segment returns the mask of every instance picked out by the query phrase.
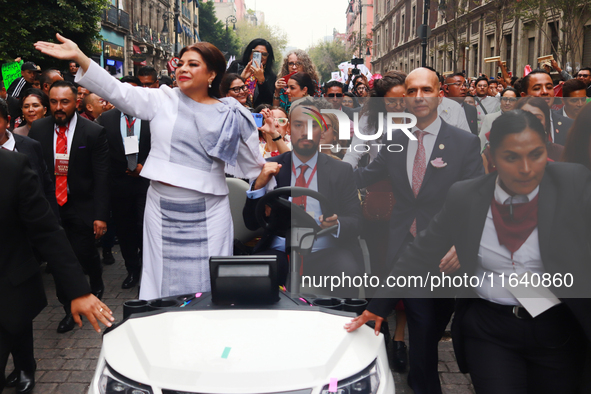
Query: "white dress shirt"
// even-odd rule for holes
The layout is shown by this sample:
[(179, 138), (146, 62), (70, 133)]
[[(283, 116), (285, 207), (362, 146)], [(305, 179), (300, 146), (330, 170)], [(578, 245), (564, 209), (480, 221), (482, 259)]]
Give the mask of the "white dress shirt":
[[(536, 227), (524, 243), (513, 255), (511, 259), (511, 253), (504, 245), (500, 246), (492, 215), (491, 208), (489, 208), (487, 215), (478, 253), (478, 266), (475, 275), (482, 279), (484, 274), (484, 281), (481, 287), (474, 287), (477, 294), (483, 299), (503, 305), (522, 305), (509, 291), (509, 275), (515, 273), (520, 276), (527, 272), (543, 274), (545, 270), (541, 258), (538, 235), (538, 228)], [(494, 197), (497, 202), (506, 205), (512, 197), (502, 189), (497, 178), (494, 193)], [(513, 197), (513, 203), (527, 202), (532, 200), (539, 193), (539, 186), (526, 196), (518, 195)], [(499, 274), (504, 275), (504, 289), (502, 285), (502, 280)]]
[[(426, 132), (423, 138), (423, 143), (425, 151), (425, 155), (426, 165), (428, 165), (442, 122), (439, 116), (438, 116), (435, 121), (423, 130), (421, 130)], [(412, 176), (414, 161), (418, 147), (418, 140), (410, 140), (409, 138), (407, 149), (407, 171), (409, 182), (412, 189)], [(410, 130), (414, 134), (419, 129), (415, 126)]]
[(455, 101), (447, 97), (443, 97), (441, 103), (438, 107), (438, 115), (447, 123), (451, 125), (471, 133), (470, 129), (465, 112), (461, 105)]

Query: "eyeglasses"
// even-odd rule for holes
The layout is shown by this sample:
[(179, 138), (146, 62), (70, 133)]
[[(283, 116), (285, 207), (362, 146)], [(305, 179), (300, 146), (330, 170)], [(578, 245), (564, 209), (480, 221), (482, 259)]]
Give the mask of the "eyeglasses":
[(287, 124), (288, 122), (288, 118), (275, 118), (275, 120), (278, 124), (279, 126), (283, 126)]
[(332, 98), (336, 97), (339, 98), (343, 97), (343, 94), (341, 93), (330, 93), (326, 95), (328, 96), (326, 97)]
[(241, 86), (228, 89), (232, 91), (233, 91), (234, 94), (239, 94), (240, 92), (244, 92), (248, 91), (248, 87), (247, 85), (243, 85)]
[(363, 86), (359, 86), (355, 89), (358, 91), (366, 91), (368, 90), (365, 86), (361, 85)]
[(460, 85), (458, 86), (461, 88), (468, 88), (468, 85), (460, 82), (456, 82), (452, 83), (448, 83), (445, 85), (450, 86)]
[(299, 67), (303, 65), (302, 63), (298, 61), (299, 62), (289, 62), (288, 65), (290, 67)]
[(501, 101), (507, 103), (512, 103), (517, 101), (517, 98), (509, 97), (501, 97)]
[(263, 58), (267, 58), (269, 55), (269, 53), (267, 52), (262, 52), (254, 50), (251, 52), (256, 53), (260, 53)]

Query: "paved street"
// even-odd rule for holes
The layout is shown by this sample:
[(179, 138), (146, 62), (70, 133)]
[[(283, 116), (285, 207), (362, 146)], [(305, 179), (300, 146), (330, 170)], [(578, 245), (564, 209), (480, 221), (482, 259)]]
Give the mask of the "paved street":
[[(44, 280), (50, 305), (34, 320), (35, 353), (38, 367), (36, 375), (37, 383), (34, 394), (81, 394), (86, 392), (93, 375), (101, 345), (101, 335), (96, 333), (86, 320), (82, 329), (76, 328), (69, 333), (59, 334), (55, 331), (64, 314), (63, 310), (56, 298), (52, 276), (44, 273)], [(106, 287), (104, 301), (112, 309), (117, 320), (122, 319), (122, 305), (125, 300), (137, 298), (137, 289), (121, 290), (121, 284), (127, 274), (117, 245), (113, 250), (116, 261), (115, 265), (105, 266), (103, 276)], [(459, 373), (453, 352), (451, 341), (441, 341), (439, 349), (439, 368), (444, 394), (464, 394), (473, 393), (468, 376)], [(411, 394), (412, 390), (406, 385), (406, 374), (394, 373), (397, 394)], [(5, 389), (4, 394), (15, 394), (15, 389)], [(13, 370), (12, 362), (9, 361), (6, 374)], [(394, 320), (389, 327), (394, 328)]]

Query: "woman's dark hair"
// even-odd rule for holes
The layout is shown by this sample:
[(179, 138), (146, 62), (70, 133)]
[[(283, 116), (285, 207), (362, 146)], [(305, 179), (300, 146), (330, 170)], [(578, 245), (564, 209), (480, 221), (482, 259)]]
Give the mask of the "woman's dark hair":
[(274, 62), (274, 54), (272, 46), (268, 41), (262, 38), (258, 38), (251, 41), (246, 47), (243, 53), (243, 57), (241, 62), (244, 67), (249, 63), (251, 54), (254, 48), (260, 45), (264, 45), (266, 49), (269, 55), (268, 55), (264, 70), (264, 75), (266, 76), (273, 72)]
[(232, 84), (236, 79), (240, 79), (243, 82), (245, 82), (243, 78), (239, 75), (234, 73), (228, 73), (227, 75), (226, 73), (220, 84), (220, 89), (221, 97), (226, 97), (229, 91)]
[(30, 96), (36, 96), (44, 107), (49, 110), (49, 99), (48, 97), (42, 90), (34, 88), (31, 88), (26, 90), (20, 100), (20, 107), (22, 108), (25, 99)]
[(519, 97), (519, 92), (515, 89), (512, 87), (507, 87), (500, 93), (501, 97), (504, 96), (505, 93), (509, 91), (513, 92), (516, 96), (517, 97)]
[(590, 146), (591, 144), (591, 129), (589, 126), (591, 123), (591, 103), (587, 103), (582, 109), (576, 118), (568, 133), (561, 161), (577, 163), (584, 165), (591, 170)]
[(259, 113), (264, 109), (272, 109), (272, 106), (268, 104), (261, 104), (254, 109), (253, 109), (252, 113)]
[(493, 122), (489, 137), (491, 156), (500, 145), (501, 145), (503, 140), (507, 135), (520, 133), (528, 128), (536, 132), (544, 143), (547, 141), (545, 131), (543, 126), (539, 119), (534, 115), (527, 111), (516, 109), (517, 110), (507, 111), (502, 114)]
[(182, 48), (179, 54), (180, 59), (188, 51), (194, 51), (199, 53), (207, 66), (208, 70), (216, 73), (216, 76), (211, 84), (211, 86), (208, 90), (208, 95), (211, 97), (220, 97), (220, 83), (224, 76), (226, 68), (226, 61), (221, 51), (216, 47), (214, 45), (207, 42), (198, 42)]
[(273, 106), (269, 109), (274, 110), (278, 110), (284, 113), (286, 118), (288, 117), (288, 115), (287, 111), (283, 108), (279, 106)]
[(311, 96), (314, 96), (316, 92), (316, 85), (312, 79), (309, 74), (302, 72), (298, 72), (290, 77), (290, 79), (292, 79), (296, 81), (302, 90), (305, 86), (307, 89), (307, 94)]
[(515, 109), (521, 109), (528, 104), (534, 107), (538, 108), (543, 112), (545, 119), (545, 133), (548, 135), (550, 132), (551, 123), (550, 116), (550, 109), (547, 104), (545, 100), (539, 97), (533, 97), (521, 97), (518, 101)]
[[(372, 90), (371, 88), (369, 98), (383, 98), (387, 92), (396, 86), (404, 86), (407, 74), (399, 71), (389, 71), (380, 79), (374, 80)], [(375, 131), (378, 120), (378, 113), (382, 112), (382, 113), (386, 112), (385, 104), (383, 100), (367, 100), (364, 105), (361, 111), (360, 116), (367, 114), (368, 118), (368, 126), (371, 131)]]

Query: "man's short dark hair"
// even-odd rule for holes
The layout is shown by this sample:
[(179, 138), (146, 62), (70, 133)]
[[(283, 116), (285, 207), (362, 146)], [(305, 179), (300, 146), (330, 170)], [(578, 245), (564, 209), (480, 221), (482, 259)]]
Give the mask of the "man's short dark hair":
[(137, 77), (144, 76), (148, 76), (152, 77), (153, 81), (156, 82), (157, 80), (157, 72), (153, 67), (149, 66), (142, 66), (138, 71)]
[(464, 73), (460, 72), (456, 72), (452, 74), (446, 76), (446, 81), (448, 78), (461, 77), (465, 79), (465, 77)]
[(582, 70), (589, 71), (591, 74), (591, 67), (584, 67), (579, 70), (580, 71), (584, 71)]
[(51, 80), (50, 75), (53, 73), (58, 73), (59, 75), (60, 71), (58, 69), (54, 68), (50, 68), (45, 70), (40, 74), (38, 78), (39, 78), (41, 88), (43, 88), (44, 84), (49, 83), (47, 84), (51, 83)]
[(330, 88), (337, 87), (341, 89), (342, 91), (344, 88), (343, 82), (342, 84), (341, 82), (334, 80), (336, 81), (331, 81), (327, 82), (324, 86), (324, 92), (326, 93)]
[(9, 115), (8, 110), (8, 106), (5, 100), (0, 98), (0, 117), (4, 118), (8, 123), (8, 117)]
[(573, 79), (566, 81), (563, 85), (563, 97), (570, 97), (571, 92), (582, 90), (586, 92), (586, 84), (582, 81), (578, 79)]
[(171, 77), (164, 75), (159, 78), (159, 86), (166, 85), (170, 87), (173, 87), (173, 81)]
[(490, 79), (489, 82), (489, 86), (493, 83), (498, 85), (498, 81), (494, 79)]
[(138, 85), (136, 86), (140, 86), (142, 85), (141, 82), (137, 76), (125, 75), (127, 76), (123, 76), (120, 80), (120, 82), (125, 83), (130, 83)]
[(300, 99), (292, 103), (289, 112), (289, 118), (291, 118), (291, 114), (295, 108), (302, 106), (314, 107), (320, 110), (323, 109), (334, 109), (328, 100), (308, 96), (305, 97)]
[(54, 82), (51, 86), (49, 90), (49, 94), (53, 88), (64, 87), (69, 88), (76, 97), (78, 93), (76, 88), (73, 83), (63, 80), (59, 80)]
[(542, 69), (538, 68), (536, 69), (535, 69), (526, 76), (521, 80), (521, 92), (527, 94), (529, 87), (530, 80), (532, 75), (541, 74), (545, 74), (549, 76), (551, 80), (551, 78), (550, 74), (546, 71)]
[(483, 76), (478, 78), (475, 81), (475, 86), (477, 86), (480, 81), (485, 81), (487, 84), (488, 87), (489, 83), (489, 79), (486, 77)]

